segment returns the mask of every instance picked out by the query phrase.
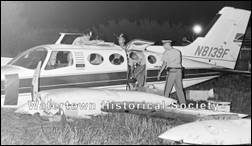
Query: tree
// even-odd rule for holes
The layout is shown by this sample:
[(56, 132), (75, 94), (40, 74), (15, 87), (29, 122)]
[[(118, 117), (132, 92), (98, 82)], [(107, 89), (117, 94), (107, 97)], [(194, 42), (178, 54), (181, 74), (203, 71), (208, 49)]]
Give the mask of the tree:
[(170, 39), (177, 42), (179, 44), (183, 43), (182, 42), (182, 38), (188, 33), (187, 27), (185, 26), (181, 23), (176, 24), (169, 21), (165, 21), (165, 22), (160, 24), (155, 20), (146, 19), (142, 19), (137, 21), (130, 21), (126, 19), (122, 19), (117, 22), (113, 20), (109, 20), (106, 24), (101, 24), (97, 26), (99, 27), (94, 27), (92, 28), (98, 32), (99, 32), (101, 38), (102, 38), (107, 41), (115, 41), (115, 37), (113, 34), (117, 34), (123, 33), (128, 35), (130, 39), (134, 39), (137, 38), (149, 40), (154, 41), (159, 41), (163, 39)]

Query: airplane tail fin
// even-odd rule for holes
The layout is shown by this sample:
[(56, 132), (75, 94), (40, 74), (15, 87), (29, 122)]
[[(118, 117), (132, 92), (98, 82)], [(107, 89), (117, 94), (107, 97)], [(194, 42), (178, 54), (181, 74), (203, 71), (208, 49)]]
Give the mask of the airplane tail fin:
[(208, 29), (204, 30), (207, 32), (202, 33), (202, 36), (198, 37), (194, 42), (185, 47), (181, 49), (183, 56), (189, 59), (206, 63), (214, 65), (218, 67), (222, 67), (227, 68), (234, 69), (236, 64), (246, 30), (250, 16), (251, 11), (229, 7), (223, 7), (219, 12), (210, 24)]

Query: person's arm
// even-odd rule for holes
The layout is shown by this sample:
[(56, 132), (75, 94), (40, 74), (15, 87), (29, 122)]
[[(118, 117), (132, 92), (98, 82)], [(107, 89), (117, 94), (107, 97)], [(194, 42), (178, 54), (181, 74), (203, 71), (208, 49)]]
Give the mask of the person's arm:
[(78, 36), (73, 42), (72, 44), (75, 45), (79, 45), (80, 38)]
[(130, 67), (130, 73), (133, 74), (134, 66), (133, 60), (129, 59), (129, 63), (128, 64)]
[(158, 80), (160, 80), (161, 73), (162, 73), (166, 66), (166, 62), (163, 61), (163, 63), (157, 77)]

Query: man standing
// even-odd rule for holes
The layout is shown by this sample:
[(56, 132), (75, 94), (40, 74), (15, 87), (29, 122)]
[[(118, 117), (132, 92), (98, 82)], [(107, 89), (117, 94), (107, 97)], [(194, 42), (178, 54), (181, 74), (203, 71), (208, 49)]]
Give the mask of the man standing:
[(158, 74), (158, 79), (159, 81), (162, 72), (165, 68), (167, 71), (166, 83), (165, 87), (164, 94), (168, 98), (173, 87), (174, 84), (175, 86), (175, 87), (179, 102), (181, 104), (186, 102), (183, 90), (182, 79), (182, 56), (180, 51), (176, 49), (171, 46), (171, 40), (163, 40), (162, 42), (165, 49), (165, 51), (163, 55), (161, 61), (162, 59), (163, 63), (159, 73)]
[(131, 76), (131, 72), (132, 72), (131, 68), (129, 64), (129, 56), (128, 52), (129, 53), (127, 49), (126, 38), (128, 42), (128, 40), (127, 36), (122, 33), (117, 37), (119, 46), (125, 51), (127, 58), (128, 65), (127, 70), (127, 81), (126, 85), (127, 83), (127, 88), (125, 89), (129, 90), (127, 89), (131, 90), (133, 88), (133, 84), (131, 83), (130, 82)]

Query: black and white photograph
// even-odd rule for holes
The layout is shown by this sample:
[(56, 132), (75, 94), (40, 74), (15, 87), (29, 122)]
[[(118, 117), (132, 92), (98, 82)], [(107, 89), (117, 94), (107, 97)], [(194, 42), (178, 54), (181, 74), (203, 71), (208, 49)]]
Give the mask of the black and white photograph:
[(251, 145), (251, 1), (1, 1), (1, 145), (194, 145), (244, 145)]

